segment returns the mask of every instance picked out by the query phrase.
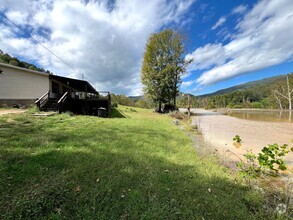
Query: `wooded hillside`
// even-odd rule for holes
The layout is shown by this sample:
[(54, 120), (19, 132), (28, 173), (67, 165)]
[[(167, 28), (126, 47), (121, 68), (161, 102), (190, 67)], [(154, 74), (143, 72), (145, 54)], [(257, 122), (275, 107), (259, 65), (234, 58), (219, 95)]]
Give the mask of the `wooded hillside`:
[[(278, 109), (289, 109), (292, 101), (293, 75), (290, 74), (273, 77), (265, 78), (266, 79), (251, 82), (235, 86), (215, 92), (210, 94), (206, 94), (198, 97), (192, 96), (190, 97), (191, 107), (200, 107), (209, 109), (214, 108), (255, 108)], [(178, 102), (179, 106), (183, 107), (187, 106), (187, 97), (182, 97)], [(288, 77), (288, 83), (287, 80), (287, 75)]]
[(24, 68), (33, 70), (43, 72), (51, 73), (51, 72), (42, 68), (40, 68), (33, 64), (22, 61), (21, 61), (15, 57), (11, 57), (9, 54), (5, 53), (1, 50), (0, 51), (0, 63), (10, 64), (11, 65)]

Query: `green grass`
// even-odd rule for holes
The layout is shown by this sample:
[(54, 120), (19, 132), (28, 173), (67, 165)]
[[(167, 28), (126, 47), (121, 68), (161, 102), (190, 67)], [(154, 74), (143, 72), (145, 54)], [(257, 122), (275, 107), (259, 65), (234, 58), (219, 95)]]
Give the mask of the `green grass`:
[(0, 116), (0, 219), (259, 219), (263, 216), (258, 213), (254, 213), (247, 202), (246, 195), (251, 192), (246, 188), (236, 183), (225, 168), (218, 165), (215, 159), (198, 157), (190, 140), (177, 126), (171, 123), (172, 119), (165, 115), (159, 115), (148, 110), (126, 107), (121, 107), (113, 112), (114, 118), (102, 118), (87, 116), (72, 116), (64, 114), (47, 117), (34, 117), (27, 114)]

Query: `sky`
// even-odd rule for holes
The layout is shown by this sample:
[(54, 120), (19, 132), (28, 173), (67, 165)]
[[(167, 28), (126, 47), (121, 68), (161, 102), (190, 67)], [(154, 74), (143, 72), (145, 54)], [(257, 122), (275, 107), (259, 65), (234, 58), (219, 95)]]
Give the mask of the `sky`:
[(0, 9), (0, 49), (5, 52), (23, 61), (29, 62), (52, 72), (58, 75), (88, 80), (98, 91), (109, 91), (117, 94), (134, 95), (142, 95), (140, 72), (146, 42), (151, 34), (170, 28), (178, 32), (184, 36), (185, 51), (182, 57), (193, 60), (186, 72), (182, 77), (181, 91), (198, 95), (208, 93), (239, 84), (272, 76), (293, 72), (293, 0), (150, 0), (146, 1), (136, 0), (1, 0)]

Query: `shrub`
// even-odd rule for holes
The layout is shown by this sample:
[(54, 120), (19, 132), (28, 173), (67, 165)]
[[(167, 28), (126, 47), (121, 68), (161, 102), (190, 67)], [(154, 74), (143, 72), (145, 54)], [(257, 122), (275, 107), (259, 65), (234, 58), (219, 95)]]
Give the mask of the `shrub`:
[(242, 141), (239, 135), (235, 135), (235, 138), (234, 136), (233, 141), (238, 142), (236, 143), (240, 143)]
[(293, 152), (293, 148), (287, 149), (288, 145), (286, 144), (280, 146), (277, 144), (270, 144), (262, 149), (258, 156), (250, 151), (244, 155), (245, 159), (244, 161), (242, 160), (236, 165), (239, 169), (238, 173), (248, 182), (250, 183), (250, 180), (258, 177), (261, 175), (277, 175), (280, 170), (286, 170), (287, 168), (285, 163), (283, 157), (290, 152)]
[(176, 119), (181, 120), (187, 117), (186, 116), (184, 113), (183, 113), (179, 111), (176, 111), (169, 113), (170, 116)]
[(115, 101), (113, 104), (112, 102), (112, 107), (115, 108), (119, 107), (118, 106), (118, 105)]
[(285, 163), (282, 158), (283, 157), (291, 151), (292, 151), (292, 149), (288, 150), (287, 148), (289, 146), (286, 144), (280, 146), (277, 144), (271, 144), (261, 149), (262, 153), (259, 153), (258, 160), (260, 166), (263, 170), (263, 172), (266, 172), (267, 170), (272, 171), (278, 172), (280, 170), (286, 170), (286, 166)]

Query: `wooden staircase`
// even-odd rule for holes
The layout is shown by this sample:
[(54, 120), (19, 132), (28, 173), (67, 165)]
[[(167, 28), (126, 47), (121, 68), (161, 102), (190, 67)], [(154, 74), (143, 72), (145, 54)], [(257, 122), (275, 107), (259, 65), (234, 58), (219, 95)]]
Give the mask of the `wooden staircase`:
[(42, 111), (59, 111), (58, 99), (49, 98), (45, 104), (39, 108)]
[(69, 93), (67, 92), (63, 94), (61, 98), (51, 98), (50, 95), (50, 91), (48, 91), (35, 102), (35, 103), (40, 111), (59, 111), (59, 113), (64, 112), (62, 111), (67, 110), (67, 104), (69, 97)]
[(35, 102), (40, 111), (59, 111), (59, 108), (58, 99), (54, 98), (50, 98), (50, 91), (48, 91)]

